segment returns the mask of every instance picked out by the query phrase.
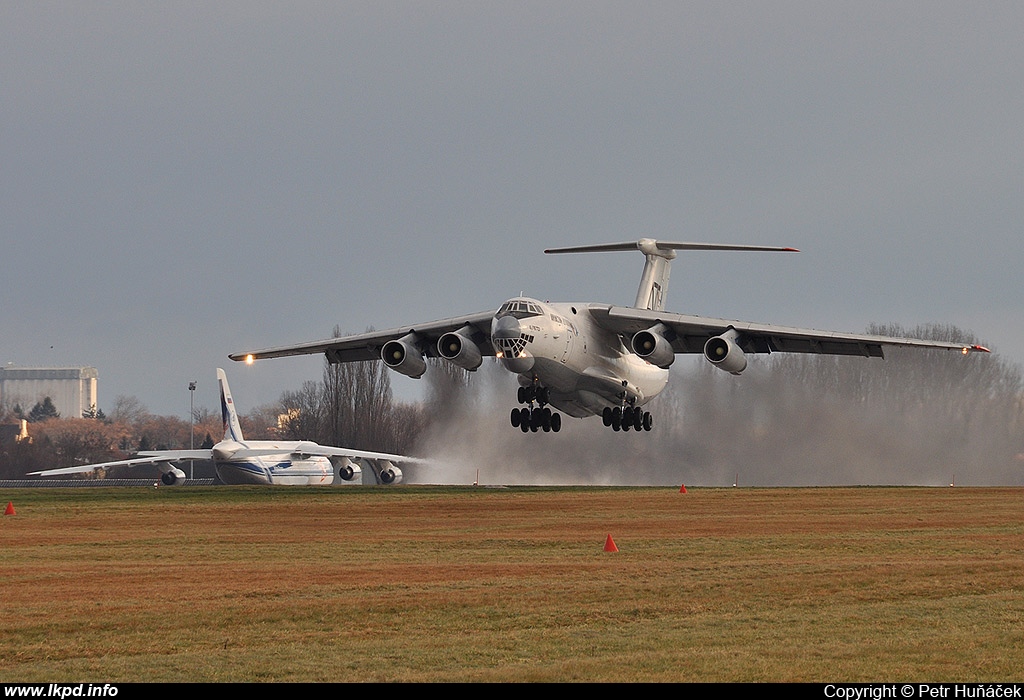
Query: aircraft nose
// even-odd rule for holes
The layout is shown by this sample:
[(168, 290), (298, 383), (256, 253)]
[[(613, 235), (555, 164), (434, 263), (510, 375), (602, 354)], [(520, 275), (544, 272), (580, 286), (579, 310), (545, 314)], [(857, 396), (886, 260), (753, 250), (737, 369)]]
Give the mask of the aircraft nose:
[(526, 352), (527, 342), (522, 332), (520, 320), (510, 315), (493, 319), (491, 332), (493, 345), (497, 355), (502, 361), (506, 369), (515, 373), (523, 373), (531, 370), (535, 359)]
[(513, 316), (503, 316), (492, 320), (492, 338), (499, 340), (518, 340), (521, 335), (521, 327), (518, 319)]

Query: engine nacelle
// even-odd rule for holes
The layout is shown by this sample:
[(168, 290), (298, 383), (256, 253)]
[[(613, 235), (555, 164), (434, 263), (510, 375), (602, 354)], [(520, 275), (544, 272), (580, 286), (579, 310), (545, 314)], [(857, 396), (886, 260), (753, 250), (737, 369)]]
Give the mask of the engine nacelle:
[(342, 481), (349, 482), (361, 482), (362, 478), (362, 470), (360, 466), (347, 457), (343, 457), (334, 463), (334, 470), (336, 478)]
[(401, 483), (403, 479), (403, 475), (400, 469), (387, 460), (381, 460), (379, 466), (379, 470), (377, 474), (377, 479), (379, 483), (387, 485)]
[(476, 343), (470, 338), (468, 329), (460, 329), (459, 331), (446, 333), (439, 338), (437, 347), (439, 356), (468, 371), (475, 371), (482, 363), (482, 355)]
[(705, 345), (704, 354), (708, 361), (720, 369), (738, 375), (746, 368), (747, 362), (744, 354), (735, 342), (739, 335), (734, 329), (730, 329), (719, 336), (710, 338)]
[(415, 345), (415, 337), (412, 333), (400, 339), (387, 342), (381, 350), (381, 358), (389, 368), (412, 378), (420, 378), (426, 370), (426, 363), (421, 353)]
[(665, 335), (673, 332), (663, 324), (658, 324), (649, 329), (636, 333), (631, 340), (632, 351), (637, 355), (653, 365), (666, 369), (671, 366), (675, 358), (675, 352)]
[(166, 486), (173, 486), (182, 485), (186, 479), (186, 474), (181, 470), (174, 467), (170, 467), (161, 474), (160, 481)]

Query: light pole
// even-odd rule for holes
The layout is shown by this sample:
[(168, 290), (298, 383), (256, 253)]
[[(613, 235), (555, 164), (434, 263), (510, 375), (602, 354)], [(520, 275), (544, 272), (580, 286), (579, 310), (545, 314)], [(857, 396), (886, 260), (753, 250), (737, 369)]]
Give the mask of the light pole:
[[(188, 386), (190, 394), (190, 449), (194, 450), (194, 393), (196, 389), (197, 383), (196, 381), (191, 381)], [(190, 460), (190, 480), (194, 480), (194, 460)]]

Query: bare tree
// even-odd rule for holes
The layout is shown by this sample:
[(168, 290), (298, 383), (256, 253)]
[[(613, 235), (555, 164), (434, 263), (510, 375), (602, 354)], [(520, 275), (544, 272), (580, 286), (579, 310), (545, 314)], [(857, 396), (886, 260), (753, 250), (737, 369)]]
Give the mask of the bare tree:
[(281, 397), (282, 416), (279, 422), (279, 428), (282, 432), (282, 437), (292, 440), (302, 440), (321, 441), (325, 420), (324, 393), (321, 385), (313, 381), (305, 381), (299, 391), (284, 392)]
[[(395, 450), (400, 442), (397, 438), (393, 396), (388, 369), (379, 361), (332, 364), (325, 360), (322, 383), (323, 389), (325, 429), (322, 440), (327, 444), (351, 447), (358, 449)], [(342, 335), (340, 328), (336, 326), (333, 332), (335, 338)]]
[(115, 399), (113, 410), (111, 412), (110, 419), (115, 422), (121, 422), (132, 424), (144, 419), (150, 414), (145, 405), (135, 396), (118, 395)]

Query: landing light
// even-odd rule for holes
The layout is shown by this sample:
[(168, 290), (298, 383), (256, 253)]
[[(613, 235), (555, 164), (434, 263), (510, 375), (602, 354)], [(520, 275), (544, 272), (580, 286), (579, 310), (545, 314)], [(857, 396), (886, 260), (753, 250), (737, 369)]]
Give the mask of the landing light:
[(254, 363), (254, 356), (251, 354), (247, 354), (245, 358), (245, 364), (250, 365)]

